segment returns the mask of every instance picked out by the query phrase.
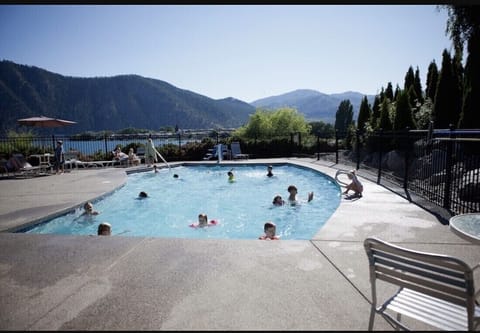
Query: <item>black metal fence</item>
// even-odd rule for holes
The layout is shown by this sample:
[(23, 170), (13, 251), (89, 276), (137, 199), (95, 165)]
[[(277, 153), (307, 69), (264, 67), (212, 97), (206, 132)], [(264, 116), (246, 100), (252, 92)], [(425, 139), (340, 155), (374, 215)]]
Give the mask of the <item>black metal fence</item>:
[[(253, 158), (308, 156), (326, 159), (338, 164), (352, 165), (352, 168), (361, 169), (372, 176), (377, 183), (387, 187), (391, 184), (395, 184), (454, 214), (480, 211), (480, 130), (430, 130), (379, 131), (367, 134), (358, 131), (353, 135), (346, 133), (336, 133), (335, 137), (318, 134), (316, 136), (303, 138), (296, 134), (288, 134), (283, 137), (241, 142), (242, 152), (247, 153)], [(160, 149), (167, 160), (201, 160), (212, 145), (218, 143), (228, 144), (231, 140), (231, 130), (200, 130), (185, 132), (158, 134), (112, 135), (80, 137), (74, 136), (28, 137), (0, 138), (0, 159), (6, 160), (14, 153), (21, 153), (26, 156), (42, 153), (53, 153), (56, 140), (63, 140), (65, 151), (79, 151), (79, 159), (86, 161), (113, 159), (112, 151), (119, 145), (125, 153), (129, 147), (137, 148), (145, 145), (148, 138), (152, 138), (156, 147)]]
[(476, 130), (432, 130), (378, 131), (367, 136), (357, 131), (352, 150), (337, 150), (336, 163), (351, 164), (357, 169), (363, 169), (371, 174), (376, 174), (376, 180), (378, 184), (383, 184), (385, 180), (402, 187), (407, 193), (411, 192), (445, 209), (453, 215), (463, 213), (480, 212), (480, 131)]

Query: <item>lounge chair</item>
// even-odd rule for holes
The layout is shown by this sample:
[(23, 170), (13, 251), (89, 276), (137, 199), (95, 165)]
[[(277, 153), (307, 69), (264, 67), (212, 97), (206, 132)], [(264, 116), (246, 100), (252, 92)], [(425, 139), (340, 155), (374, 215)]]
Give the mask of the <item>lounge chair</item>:
[(205, 160), (214, 160), (218, 159), (218, 153), (219, 145), (222, 152), (222, 159), (229, 159), (230, 155), (230, 150), (229, 150), (227, 145), (221, 144), (217, 144), (211, 149), (209, 149), (205, 156), (202, 158)]
[(13, 154), (11, 158), (5, 163), (4, 167), (7, 172), (7, 174), (11, 173), (16, 176), (16, 175), (27, 176), (34, 176), (44, 174), (44, 168), (39, 166), (32, 166), (25, 158), (22, 154)]
[(240, 143), (238, 142), (232, 142), (230, 146), (231, 148), (231, 155), (233, 159), (247, 159), (249, 158), (249, 154), (243, 154), (241, 150)]
[[(416, 251), (400, 247), (375, 238), (368, 238), (363, 242), (369, 262), (372, 299), (368, 330), (373, 330), (375, 314), (381, 315), (386, 321), (397, 329), (410, 330), (402, 321), (400, 316), (404, 315), (442, 330), (471, 331), (476, 329), (480, 323), (480, 307), (475, 304), (476, 298), (480, 297), (480, 291), (475, 291), (473, 273), (480, 265), (478, 264), (472, 268), (460, 259), (446, 255)], [(377, 306), (377, 281), (387, 287), (392, 284), (400, 287), (394, 294), (386, 298), (384, 302)]]

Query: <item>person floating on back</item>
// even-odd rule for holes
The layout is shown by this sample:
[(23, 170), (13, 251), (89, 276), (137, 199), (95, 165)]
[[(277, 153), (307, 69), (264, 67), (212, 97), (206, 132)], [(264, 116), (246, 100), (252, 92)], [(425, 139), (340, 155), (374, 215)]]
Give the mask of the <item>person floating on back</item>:
[(272, 222), (269, 221), (264, 224), (264, 233), (266, 233), (258, 238), (261, 240), (278, 240), (281, 238), (280, 237), (276, 235), (276, 225)]

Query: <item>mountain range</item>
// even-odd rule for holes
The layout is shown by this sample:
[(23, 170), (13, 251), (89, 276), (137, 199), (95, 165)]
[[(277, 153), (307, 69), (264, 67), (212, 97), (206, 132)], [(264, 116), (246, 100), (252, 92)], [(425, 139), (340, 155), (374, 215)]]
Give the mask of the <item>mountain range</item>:
[[(283, 107), (293, 107), (303, 114), (307, 121), (321, 121), (334, 124), (337, 107), (342, 100), (349, 99), (353, 106), (355, 120), (363, 95), (356, 92), (349, 92), (328, 95), (314, 90), (303, 89), (276, 96), (267, 97), (248, 103), (232, 97), (221, 99), (213, 99), (188, 90), (181, 89), (161, 80), (142, 77), (137, 75), (123, 75), (111, 77), (82, 78), (65, 76), (47, 71), (37, 67), (18, 64), (4, 59), (0, 64), (0, 132), (4, 133), (10, 129), (19, 130), (17, 119), (43, 115), (50, 117), (72, 120), (78, 123), (61, 129), (62, 134), (74, 134), (88, 131), (117, 130), (128, 128), (147, 129), (158, 132), (161, 128), (178, 126), (183, 129), (200, 128), (234, 128), (244, 125), (257, 108), (272, 109)], [(374, 96), (370, 95), (368, 99), (372, 103)]]

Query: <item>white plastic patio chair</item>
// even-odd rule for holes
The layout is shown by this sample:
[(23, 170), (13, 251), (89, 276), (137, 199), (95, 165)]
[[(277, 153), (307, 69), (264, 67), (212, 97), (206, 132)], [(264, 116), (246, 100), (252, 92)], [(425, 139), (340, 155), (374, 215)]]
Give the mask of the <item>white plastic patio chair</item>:
[[(480, 308), (474, 303), (480, 292), (475, 292), (473, 271), (478, 268), (478, 264), (472, 268), (460, 259), (446, 255), (416, 251), (400, 247), (375, 238), (368, 238), (363, 242), (369, 262), (372, 300), (369, 324), (368, 330), (372, 330), (374, 322), (375, 314), (379, 314), (389, 323), (397, 329), (411, 330), (400, 321), (402, 315), (415, 319), (442, 330), (473, 330), (480, 324)], [(377, 307), (377, 284), (378, 280), (399, 286), (399, 290)]]
[(246, 154), (242, 153), (240, 145), (240, 144), (241, 143), (233, 141), (235, 142), (231, 142), (230, 149), (231, 147), (231, 155), (233, 159), (247, 159), (249, 158), (249, 154)]

